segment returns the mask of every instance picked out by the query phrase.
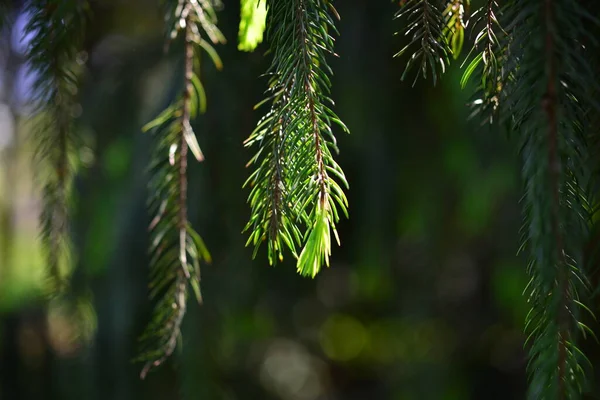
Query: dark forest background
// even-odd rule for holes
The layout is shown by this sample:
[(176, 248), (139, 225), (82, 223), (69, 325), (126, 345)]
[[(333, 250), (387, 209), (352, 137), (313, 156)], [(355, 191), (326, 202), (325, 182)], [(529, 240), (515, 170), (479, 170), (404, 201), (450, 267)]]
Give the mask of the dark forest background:
[(240, 4), (226, 0), (218, 22), (229, 43), (217, 48), (225, 64), (219, 73), (207, 59), (202, 76), (208, 96), (208, 111), (193, 124), (207, 160), (190, 163), (190, 209), (192, 221), (212, 252), (213, 264), (202, 268), (204, 306), (191, 303), (184, 325), (182, 347), (174, 358), (143, 381), (139, 380), (140, 365), (130, 362), (136, 356), (136, 340), (148, 320), (152, 305), (147, 299), (147, 215), (145, 205), (150, 139), (140, 128), (167, 105), (181, 87), (182, 68), (176, 45), (165, 57), (162, 15), (157, 0), (92, 0), (93, 9), (81, 61), (86, 63), (77, 128), (82, 142), (74, 208), (73, 237), (76, 256), (72, 299), (80, 310), (76, 321), (63, 304), (44, 302), (44, 269), (35, 226), (40, 203), (29, 164), (31, 149), (28, 143), (28, 78), (21, 38), (27, 10), (12, 2), (13, 26), (0, 32), (0, 364), (0, 400), (140, 399), (307, 400), (393, 399), (402, 400), (524, 399), (526, 384), (523, 324), (528, 307), (522, 293), (527, 281), (524, 258), (517, 255), (521, 219), (518, 157), (504, 134), (468, 120), (469, 89), (460, 90), (460, 57), (436, 87), (420, 79), (415, 87), (399, 80), (406, 61), (391, 57), (403, 44), (403, 38), (393, 35), (403, 24), (391, 18), (399, 5), (387, 1), (359, 0), (335, 2), (342, 17), (336, 51), (341, 57), (330, 61), (334, 70), (333, 93), (338, 112), (353, 134), (338, 133), (339, 161), (349, 180), (350, 219), (339, 223), (342, 247), (333, 249), (332, 265), (313, 280), (298, 276), (292, 259), (276, 267), (269, 267), (263, 250), (253, 262), (241, 232), (249, 216), (248, 191), (240, 188), (251, 171), (244, 166), (253, 153), (241, 145), (265, 110), (253, 111), (268, 82), (260, 76), (271, 62), (264, 43), (253, 53), (238, 52), (236, 43)]

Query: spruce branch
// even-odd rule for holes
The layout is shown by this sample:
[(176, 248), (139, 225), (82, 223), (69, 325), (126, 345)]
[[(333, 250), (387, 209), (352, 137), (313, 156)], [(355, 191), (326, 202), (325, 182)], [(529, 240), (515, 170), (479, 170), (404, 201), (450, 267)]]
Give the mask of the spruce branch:
[[(420, 74), (425, 80), (430, 68), (434, 86), (438, 78), (444, 73), (449, 62), (449, 55), (453, 53), (449, 43), (448, 25), (442, 11), (444, 7), (439, 0), (408, 0), (401, 3), (401, 8), (395, 15), (394, 19), (406, 19), (406, 28), (400, 32), (405, 36), (410, 37), (410, 42), (393, 56), (400, 57), (410, 50), (414, 49), (412, 54), (400, 79), (404, 80), (412, 68), (417, 66), (418, 70), (412, 85), (415, 85)], [(452, 29), (449, 34), (454, 34)]]
[(452, 55), (455, 60), (459, 57), (463, 47), (464, 41), (465, 30), (467, 23), (465, 14), (466, 12), (465, 8), (468, 8), (470, 4), (470, 0), (449, 0), (443, 13), (445, 25), (443, 32), (445, 42), (448, 43)]
[(197, 61), (196, 50), (204, 49), (220, 69), (221, 63), (213, 47), (201, 35), (200, 27), (212, 43), (223, 43), (224, 38), (216, 26), (216, 16), (209, 0), (180, 0), (167, 3), (167, 16), (171, 23), (170, 40), (174, 40), (182, 33), (184, 45), (184, 87), (181, 97), (156, 118), (145, 126), (143, 130), (154, 130), (155, 146), (151, 170), (149, 209), (154, 215), (149, 228), (151, 236), (150, 255), (151, 259), (150, 296), (158, 299), (153, 317), (141, 339), (142, 352), (138, 359), (145, 363), (140, 375), (143, 380), (149, 371), (165, 362), (174, 351), (181, 331), (181, 325), (186, 312), (189, 285), (193, 290), (198, 303), (202, 302), (200, 287), (200, 262), (211, 263), (210, 255), (202, 239), (191, 226), (188, 219), (187, 202), (187, 167), (188, 151), (192, 152), (198, 161), (202, 161), (204, 157), (191, 126), (191, 121), (199, 110), (205, 110), (204, 88), (195, 72)]
[(577, 345), (579, 336), (589, 330), (581, 320), (581, 311), (589, 310), (585, 305), (589, 289), (587, 274), (583, 264), (583, 252), (589, 232), (590, 221), (589, 182), (590, 177), (587, 135), (589, 110), (595, 107), (588, 85), (595, 80), (590, 78), (586, 51), (580, 40), (587, 35), (586, 26), (591, 21), (585, 9), (575, 0), (529, 0), (510, 3), (511, 37), (508, 50), (508, 65), (515, 65), (514, 74), (506, 83), (506, 93), (502, 107), (506, 107), (514, 131), (519, 134), (520, 152), (523, 162), (523, 178), (526, 188), (524, 199), (525, 214), (524, 241), (531, 251), (528, 270), (531, 279), (527, 289), (531, 309), (526, 322), (530, 358), (528, 367), (531, 381), (529, 395), (530, 399), (577, 399), (585, 389), (587, 360)]
[(31, 14), (31, 18), (25, 30), (25, 35), (32, 34), (33, 38), (30, 44), (27, 55), (28, 62), (36, 77), (33, 86), (35, 99), (34, 110), (36, 116), (34, 129), (32, 137), (35, 144), (35, 158), (38, 175), (42, 183), (42, 196), (43, 204), (40, 219), (42, 241), (45, 251), (53, 289), (63, 289), (66, 285), (64, 274), (70, 262), (69, 216), (72, 180), (75, 170), (75, 150), (76, 140), (73, 127), (73, 115), (78, 104), (77, 99), (79, 68), (76, 58), (82, 38), (88, 4), (84, 1), (44, 0), (42, 1), (30, 1), (26, 5)]
[[(300, 274), (315, 276), (323, 265), (328, 265), (331, 251), (331, 233), (338, 239), (335, 225), (339, 220), (339, 212), (347, 213), (348, 203), (341, 185), (348, 186), (343, 172), (332, 156), (337, 151), (336, 140), (331, 128), (332, 124), (338, 124), (344, 131), (348, 130), (330, 107), (334, 102), (329, 98), (331, 70), (327, 63), (326, 55), (333, 54), (334, 40), (330, 33), (335, 27), (332, 15), (339, 18), (337, 12), (329, 0), (286, 0), (269, 2), (268, 32), (273, 59), (269, 72), (271, 76), (266, 102), (271, 102), (271, 109), (247, 140), (245, 145), (260, 147), (249, 163), (258, 167), (245, 184), (251, 186), (249, 201), (253, 212), (245, 230), (251, 230), (247, 245), (254, 245), (256, 253), (262, 241), (267, 241), (269, 263), (273, 264), (281, 258), (284, 245), (298, 258), (297, 269)], [(302, 250), (298, 256), (297, 248), (301, 246)]]
[(470, 106), (474, 108), (471, 118), (477, 115), (482, 115), (482, 123), (492, 123), (497, 119), (504, 83), (508, 78), (506, 61), (507, 57), (508, 36), (498, 19), (500, 9), (497, 0), (486, 0), (485, 4), (472, 14), (472, 23), (477, 32), (474, 45), (462, 66), (470, 60), (461, 79), (461, 87), (465, 88), (469, 80), (473, 77), (478, 84)]
[(283, 91), (274, 96), (272, 110), (260, 121), (256, 129), (245, 142), (246, 146), (257, 145), (261, 146), (259, 150), (248, 164), (259, 163), (258, 167), (244, 184), (253, 186), (248, 200), (252, 208), (252, 215), (244, 231), (252, 230), (246, 245), (254, 244), (254, 250), (253, 257), (255, 257), (262, 241), (267, 240), (269, 265), (274, 265), (278, 260), (283, 261), (283, 250), (286, 245), (296, 257), (296, 245), (301, 244), (301, 235), (294, 209), (289, 200), (287, 173), (293, 162), (287, 154), (291, 150), (289, 144), (285, 139), (286, 129), (294, 115), (279, 115), (278, 110), (283, 107), (289, 96), (285, 96)]

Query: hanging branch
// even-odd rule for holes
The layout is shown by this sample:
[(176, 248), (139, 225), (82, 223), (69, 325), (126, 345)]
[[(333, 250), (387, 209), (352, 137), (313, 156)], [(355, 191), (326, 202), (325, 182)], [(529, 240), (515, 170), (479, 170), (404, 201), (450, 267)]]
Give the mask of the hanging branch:
[(70, 255), (69, 224), (69, 213), (72, 181), (74, 173), (75, 143), (73, 128), (73, 115), (77, 106), (78, 67), (76, 57), (83, 35), (87, 3), (83, 1), (51, 0), (28, 1), (26, 8), (31, 14), (31, 19), (26, 28), (25, 35), (32, 34), (33, 38), (28, 49), (28, 63), (35, 75), (35, 81), (33, 87), (35, 98), (34, 110), (36, 117), (33, 136), (38, 175), (42, 182), (42, 198), (43, 204), (40, 218), (42, 242), (45, 250), (47, 263), (50, 273), (53, 289), (62, 289), (66, 284), (63, 276), (68, 267)]
[(502, 93), (502, 89), (508, 76), (507, 72), (507, 46), (508, 36), (498, 20), (499, 6), (497, 0), (487, 0), (485, 5), (472, 14), (473, 26), (479, 29), (472, 49), (464, 62), (463, 66), (471, 59), (464, 72), (461, 81), (461, 87), (464, 89), (473, 75), (477, 83), (477, 88), (473, 99), (469, 105), (475, 109), (470, 117), (481, 115), (483, 123), (492, 123), (497, 119)]
[(248, 164), (260, 163), (258, 168), (248, 179), (245, 185), (252, 185), (249, 201), (252, 208), (252, 215), (244, 231), (252, 230), (246, 245), (254, 244), (254, 250), (253, 257), (255, 257), (263, 240), (267, 239), (269, 265), (274, 265), (278, 260), (282, 262), (284, 245), (291, 249), (292, 253), (297, 257), (296, 246), (301, 244), (301, 233), (297, 223), (298, 218), (292, 206), (289, 202), (288, 179), (288, 170), (292, 168), (292, 160), (288, 153), (294, 150), (285, 139), (286, 130), (295, 115), (291, 113), (287, 117), (281, 113), (289, 96), (282, 91), (274, 96), (272, 109), (259, 123), (257, 128), (245, 142), (246, 146), (257, 145), (261, 146), (259, 150)]
[(184, 88), (181, 98), (173, 104), (154, 120), (145, 126), (143, 130), (153, 130), (156, 145), (151, 167), (152, 175), (150, 185), (150, 210), (155, 215), (150, 225), (151, 241), (150, 253), (151, 259), (151, 298), (158, 298), (153, 318), (141, 338), (142, 350), (139, 360), (145, 362), (141, 374), (142, 380), (151, 369), (162, 364), (175, 350), (186, 308), (188, 293), (188, 283), (192, 288), (198, 303), (202, 301), (200, 289), (200, 262), (210, 263), (210, 255), (203, 241), (190, 225), (187, 210), (187, 165), (188, 149), (201, 162), (204, 158), (190, 123), (200, 108), (202, 112), (205, 108), (204, 89), (195, 72), (197, 60), (195, 50), (203, 49), (211, 56), (217, 68), (221, 68), (221, 62), (213, 48), (201, 35), (199, 27), (213, 43), (224, 43), (224, 38), (216, 26), (216, 16), (209, 0), (180, 0), (167, 3), (168, 9), (167, 14), (173, 28), (170, 35), (172, 41), (183, 32), (184, 52)]
[(443, 13), (445, 26), (442, 32), (444, 37), (444, 41), (448, 44), (452, 55), (455, 60), (459, 57), (463, 47), (465, 30), (467, 23), (465, 16), (465, 4), (467, 8), (470, 4), (470, 0), (449, 0)]
[(403, 81), (416, 64), (419, 69), (413, 82), (414, 87), (420, 74), (426, 80), (428, 67), (430, 68), (434, 86), (438, 78), (444, 73), (449, 63), (449, 55), (453, 53), (446, 32), (448, 28), (442, 10), (442, 6), (438, 0), (408, 0), (401, 3), (401, 8), (395, 15), (395, 19), (406, 18), (407, 26), (402, 32), (404, 36), (409, 36), (412, 41), (393, 56), (400, 57), (411, 49), (415, 49), (407, 63), (401, 78)]
[(589, 14), (574, 0), (530, 0), (513, 2), (507, 20), (512, 20), (511, 41), (509, 51), (515, 70), (514, 80), (508, 81), (505, 103), (512, 122), (512, 130), (520, 134), (520, 153), (523, 160), (523, 178), (526, 188), (524, 202), (526, 217), (524, 232), (524, 242), (530, 250), (529, 274), (531, 279), (527, 289), (531, 310), (527, 318), (526, 330), (529, 334), (530, 357), (529, 370), (531, 379), (529, 399), (577, 399), (585, 387), (585, 373), (586, 359), (577, 346), (578, 335), (589, 330), (581, 321), (581, 310), (588, 310), (584, 303), (589, 289), (586, 271), (583, 266), (583, 251), (587, 238), (590, 221), (588, 197), (589, 177), (586, 135), (588, 110), (596, 103), (589, 95), (589, 85), (595, 80), (589, 74), (584, 48), (579, 40), (586, 36), (585, 25), (590, 21)]
[[(336, 141), (331, 129), (332, 122), (347, 131), (345, 126), (327, 104), (334, 104), (329, 97), (331, 72), (325, 56), (333, 53), (334, 40), (329, 32), (336, 30), (331, 15), (340, 18), (329, 0), (280, 0), (267, 3), (269, 9), (268, 30), (273, 59), (269, 72), (272, 76), (269, 84), (268, 97), (264, 102), (271, 101), (271, 110), (261, 121), (246, 142), (247, 146), (260, 146), (249, 164), (259, 165), (247, 182), (252, 188), (249, 199), (253, 215), (245, 229), (251, 231), (248, 243), (255, 245), (255, 254), (262, 241), (267, 240), (269, 262), (273, 264), (281, 258), (284, 245), (298, 258), (297, 267), (299, 274), (315, 276), (323, 264), (328, 265), (331, 251), (331, 232), (339, 241), (335, 227), (339, 219), (339, 211), (347, 214), (348, 202), (339, 182), (347, 187), (347, 182), (340, 167), (333, 158), (332, 151), (337, 151)], [(298, 246), (304, 246), (298, 256), (296, 251)]]

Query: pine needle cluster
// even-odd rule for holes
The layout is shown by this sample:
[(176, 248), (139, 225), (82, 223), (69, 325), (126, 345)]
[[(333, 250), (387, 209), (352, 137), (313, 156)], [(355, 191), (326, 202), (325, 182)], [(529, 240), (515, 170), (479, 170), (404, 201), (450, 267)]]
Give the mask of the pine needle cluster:
[(180, 0), (166, 2), (166, 16), (170, 28), (169, 41), (182, 38), (184, 51), (183, 60), (184, 78), (182, 96), (143, 128), (152, 131), (155, 144), (151, 167), (149, 210), (154, 215), (149, 228), (151, 237), (150, 252), (150, 294), (152, 299), (156, 299), (155, 311), (151, 321), (141, 339), (141, 352), (139, 360), (146, 362), (140, 376), (144, 378), (151, 369), (162, 364), (175, 351), (186, 309), (190, 286), (198, 303), (202, 302), (200, 287), (200, 263), (210, 263), (211, 257), (201, 237), (192, 227), (188, 219), (187, 192), (188, 188), (187, 171), (189, 150), (198, 161), (205, 160), (190, 122), (199, 111), (203, 111), (206, 103), (204, 89), (197, 73), (199, 69), (199, 58), (197, 52), (204, 50), (213, 60), (217, 67), (221, 68), (221, 62), (211, 43), (222, 43), (225, 39), (216, 26), (216, 15), (212, 3), (207, 0)]
[(76, 61), (83, 36), (88, 4), (84, 1), (48, 0), (37, 0), (26, 3), (31, 18), (26, 30), (26, 34), (32, 34), (33, 38), (28, 49), (28, 63), (35, 76), (35, 81), (33, 85), (35, 124), (32, 139), (35, 145), (36, 170), (42, 187), (43, 208), (40, 218), (41, 232), (53, 289), (60, 290), (66, 285), (65, 274), (70, 262), (69, 214), (72, 182), (76, 160), (76, 139), (74, 135), (74, 117), (78, 112), (79, 105), (77, 99), (80, 66)]
[(498, 119), (499, 105), (502, 94), (502, 90), (508, 75), (507, 55), (508, 35), (502, 26), (498, 15), (502, 16), (499, 4), (496, 0), (486, 0), (485, 5), (472, 14), (469, 22), (477, 34), (474, 41), (474, 45), (463, 63), (464, 71), (461, 81), (461, 88), (465, 88), (470, 80), (474, 79), (478, 85), (470, 105), (473, 109), (472, 117), (479, 116), (482, 122), (491, 124)]
[[(472, 105), (474, 109), (472, 116), (480, 115), (482, 122), (501, 122), (517, 140), (525, 191), (523, 202), (525, 221), (522, 231), (523, 247), (529, 249), (528, 273), (531, 278), (526, 290), (531, 308), (526, 324), (530, 380), (529, 399), (576, 399), (586, 390), (586, 372), (589, 362), (577, 345), (579, 337), (593, 332), (583, 323), (583, 314), (591, 311), (586, 305), (590, 289), (583, 252), (589, 236), (594, 203), (591, 192), (590, 117), (600, 112), (594, 93), (598, 93), (598, 84), (590, 66), (596, 41), (589, 28), (598, 25), (597, 19), (578, 0), (532, 0), (506, 1), (501, 7), (499, 0), (485, 0), (483, 7), (472, 14), (470, 22), (476, 31), (475, 44), (464, 63), (466, 67), (461, 82), (463, 89), (473, 78), (477, 85)], [(409, 15), (408, 33), (413, 34), (413, 42), (398, 54), (404, 53), (416, 40), (420, 42), (408, 65), (421, 58), (422, 75), (429, 63), (435, 83), (435, 65), (444, 66), (443, 58), (454, 46), (451, 39), (433, 41), (448, 25), (448, 18), (442, 22), (435, 4), (429, 0), (408, 1), (400, 15)]]
[(332, 124), (338, 125), (344, 131), (348, 130), (332, 109), (334, 103), (329, 96), (331, 84), (330, 79), (332, 73), (326, 58), (333, 53), (334, 41), (332, 34), (335, 30), (334, 19), (338, 14), (329, 0), (279, 0), (269, 2), (268, 33), (273, 61), (268, 73), (271, 77), (267, 97), (262, 103), (270, 103), (270, 109), (247, 140), (245, 145), (259, 148), (249, 164), (257, 167), (246, 183), (251, 189), (249, 200), (253, 215), (245, 229), (251, 233), (247, 243), (255, 247), (255, 254), (263, 241), (267, 242), (269, 263), (273, 264), (282, 259), (284, 248), (288, 248), (297, 259), (297, 269), (300, 274), (314, 277), (323, 265), (329, 265), (332, 235), (339, 241), (336, 228), (340, 212), (347, 214), (348, 203), (342, 187), (348, 187), (343, 172), (332, 156), (337, 150)]
[[(437, 80), (445, 71), (450, 61), (449, 58), (452, 53), (449, 39), (454, 33), (454, 15), (458, 14), (453, 11), (454, 1), (446, 6), (450, 9), (448, 20), (444, 16), (444, 6), (439, 0), (407, 0), (394, 17), (405, 20), (406, 26), (401, 33), (410, 38), (410, 42), (393, 56), (399, 57), (414, 49), (407, 63), (401, 78), (403, 81), (414, 67), (419, 68), (413, 83), (413, 87), (420, 75), (426, 80), (429, 70), (435, 86)], [(451, 22), (449, 27), (447, 21)]]
[(511, 113), (511, 129), (518, 137), (520, 153), (523, 165), (522, 174), (525, 185), (524, 207), (525, 213), (524, 242), (531, 252), (528, 270), (531, 280), (527, 290), (532, 308), (527, 320), (527, 330), (530, 335), (530, 371), (531, 375), (530, 398), (575, 398), (585, 388), (584, 357), (577, 345), (578, 336), (588, 329), (581, 320), (581, 310), (585, 310), (589, 285), (583, 259), (583, 252), (591, 224), (589, 187), (590, 167), (587, 139), (589, 123), (587, 115), (594, 107), (595, 100), (589, 96), (595, 77), (590, 75), (586, 58), (590, 55), (581, 41), (585, 39), (589, 22), (595, 23), (576, 0), (536, 1), (539, 7), (536, 11), (528, 2), (514, 2), (511, 11), (512, 27), (509, 54), (516, 66), (514, 75), (507, 83), (504, 107)]

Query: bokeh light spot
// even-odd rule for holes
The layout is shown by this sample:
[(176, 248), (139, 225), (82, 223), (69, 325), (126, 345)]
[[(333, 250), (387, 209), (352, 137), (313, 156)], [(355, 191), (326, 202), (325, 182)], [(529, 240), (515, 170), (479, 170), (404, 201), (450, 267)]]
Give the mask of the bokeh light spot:
[(324, 352), (331, 359), (339, 361), (348, 361), (356, 358), (367, 345), (369, 338), (368, 333), (362, 323), (355, 318), (345, 315), (334, 315), (326, 320), (321, 329), (320, 336), (320, 342)]

